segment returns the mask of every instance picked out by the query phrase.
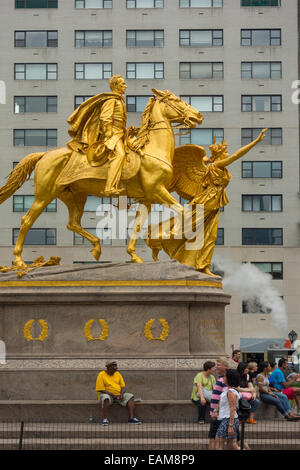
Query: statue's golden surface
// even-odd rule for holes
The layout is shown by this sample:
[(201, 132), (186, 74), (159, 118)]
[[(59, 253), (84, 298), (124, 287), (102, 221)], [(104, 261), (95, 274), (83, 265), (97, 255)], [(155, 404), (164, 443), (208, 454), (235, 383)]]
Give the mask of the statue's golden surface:
[(172, 207), (178, 217), (173, 217), (171, 235), (179, 233), (181, 226), (179, 222), (184, 212), (183, 206), (171, 195), (174, 190), (193, 204), (204, 204), (204, 243), (202, 249), (194, 251), (187, 249), (187, 241), (184, 237), (175, 240), (172, 236), (168, 239), (147, 240), (147, 244), (152, 248), (155, 260), (160, 249), (164, 249), (169, 256), (208, 274), (217, 234), (219, 209), (229, 202), (224, 189), (232, 178), (226, 167), (246, 153), (264, 137), (264, 129), (256, 140), (229, 157), (226, 143), (210, 146), (211, 158), (207, 158), (204, 147), (187, 145), (176, 148), (172, 123), (177, 123), (189, 129), (201, 124), (203, 117), (200, 112), (167, 90), (161, 91), (153, 89), (154, 97), (150, 98), (143, 113), (140, 129), (126, 128), (126, 109), (123, 97), (127, 85), (121, 76), (117, 75), (110, 79), (111, 93), (102, 93), (85, 101), (68, 119), (71, 141), (64, 147), (41, 153), (34, 153), (23, 158), (10, 174), (7, 182), (0, 190), (0, 204), (6, 200), (19, 189), (34, 170), (35, 198), (31, 208), (22, 218), (19, 234), (14, 250), (15, 259), (12, 268), (3, 267), (2, 272), (10, 269), (23, 270), (28, 268), (22, 258), (23, 245), (28, 231), (45, 208), (55, 197), (64, 202), (69, 212), (68, 228), (90, 241), (93, 246), (92, 253), (97, 261), (101, 254), (100, 239), (81, 227), (81, 220), (87, 196), (108, 196), (126, 195), (143, 204), (148, 210), (137, 212), (134, 229), (127, 248), (133, 262), (144, 262), (135, 252), (137, 236), (152, 205), (156, 203)]

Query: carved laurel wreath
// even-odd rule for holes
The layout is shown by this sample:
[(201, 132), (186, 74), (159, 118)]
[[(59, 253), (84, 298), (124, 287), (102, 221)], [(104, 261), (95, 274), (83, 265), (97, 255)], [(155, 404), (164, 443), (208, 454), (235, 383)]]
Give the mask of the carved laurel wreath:
[(24, 337), (29, 341), (43, 341), (47, 338), (48, 334), (48, 325), (46, 321), (42, 319), (39, 319), (38, 321), (42, 328), (42, 330), (40, 336), (36, 338), (33, 338), (31, 332), (31, 327), (35, 320), (33, 319), (27, 322), (24, 327)]
[(160, 340), (162, 341), (166, 340), (169, 334), (169, 326), (168, 322), (164, 319), (159, 319), (159, 321), (162, 326), (162, 331), (160, 336), (155, 338), (152, 333), (151, 329), (153, 324), (155, 321), (155, 319), (150, 319), (145, 325), (144, 330), (144, 334), (147, 340), (149, 341), (156, 340)]
[(104, 340), (107, 338), (109, 329), (108, 326), (107, 322), (103, 319), (98, 319), (98, 321), (102, 327), (102, 330), (100, 335), (96, 338), (93, 337), (91, 332), (91, 328), (92, 324), (96, 321), (94, 319), (90, 319), (92, 320), (87, 321), (84, 327), (84, 335), (88, 341), (97, 340)]

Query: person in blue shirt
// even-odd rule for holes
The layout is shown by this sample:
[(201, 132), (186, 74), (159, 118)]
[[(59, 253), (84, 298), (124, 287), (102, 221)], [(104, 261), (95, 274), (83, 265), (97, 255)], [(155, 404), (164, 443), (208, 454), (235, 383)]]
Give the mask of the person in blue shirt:
[(299, 414), (300, 406), (300, 388), (292, 387), (293, 384), (298, 377), (300, 377), (300, 374), (298, 374), (288, 381), (287, 380), (283, 372), (288, 368), (288, 362), (286, 358), (281, 358), (278, 363), (278, 368), (273, 371), (271, 375), (271, 386), (277, 390), (281, 392), (287, 396), (289, 400), (295, 399), (297, 404), (298, 412)]

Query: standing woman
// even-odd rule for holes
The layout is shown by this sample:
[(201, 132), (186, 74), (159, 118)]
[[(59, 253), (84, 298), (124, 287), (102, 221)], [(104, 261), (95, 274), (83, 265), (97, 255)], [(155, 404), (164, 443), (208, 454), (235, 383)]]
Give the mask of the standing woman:
[(253, 385), (250, 381), (248, 365), (247, 363), (240, 363), (237, 368), (237, 372), (240, 374), (241, 384), (238, 390), (241, 394), (243, 398), (250, 402), (251, 408), (249, 418), (246, 422), (252, 424), (257, 424), (254, 418), (256, 413), (259, 406), (259, 401), (256, 397), (256, 393), (255, 389)]
[(226, 438), (227, 441), (227, 450), (239, 450), (237, 442), (239, 431), (239, 421), (237, 411), (238, 405), (238, 401), (240, 397), (238, 390), (240, 383), (240, 377), (238, 373), (235, 369), (227, 369), (224, 379), (224, 383), (229, 387), (221, 394), (220, 400), (215, 410), (218, 414), (218, 420), (221, 422), (217, 431), (215, 442), (216, 440), (215, 450), (223, 450), (223, 443)]

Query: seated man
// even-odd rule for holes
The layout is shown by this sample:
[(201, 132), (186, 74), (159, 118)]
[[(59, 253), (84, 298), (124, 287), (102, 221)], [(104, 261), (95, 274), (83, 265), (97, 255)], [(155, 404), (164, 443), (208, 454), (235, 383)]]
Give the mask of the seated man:
[(281, 358), (278, 363), (278, 368), (273, 371), (271, 377), (270, 383), (272, 387), (281, 392), (287, 396), (289, 400), (296, 400), (298, 411), (300, 408), (300, 389), (293, 386), (294, 383), (297, 378), (300, 377), (300, 373), (293, 376), (291, 380), (287, 380), (285, 377), (284, 372), (288, 367), (288, 362), (286, 358)]
[(125, 392), (125, 383), (121, 374), (117, 370), (117, 362), (111, 360), (106, 362), (106, 371), (99, 372), (96, 383), (96, 390), (100, 396), (100, 401), (102, 408), (102, 412), (103, 416), (102, 423), (105, 426), (109, 424), (108, 416), (109, 408), (114, 402), (118, 403), (122, 406), (127, 406), (129, 414), (128, 422), (131, 424), (139, 424), (142, 422), (134, 417), (134, 398), (133, 394)]

